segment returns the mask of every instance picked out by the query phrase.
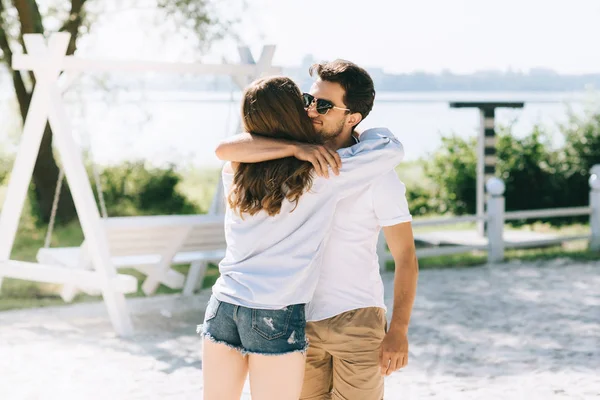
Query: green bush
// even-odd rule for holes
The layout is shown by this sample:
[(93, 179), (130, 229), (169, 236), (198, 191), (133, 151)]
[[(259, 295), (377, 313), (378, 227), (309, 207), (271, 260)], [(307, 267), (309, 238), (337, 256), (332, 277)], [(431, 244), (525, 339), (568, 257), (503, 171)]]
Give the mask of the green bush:
[(521, 139), (512, 136), (510, 129), (506, 128), (500, 129), (497, 145), (498, 162), (497, 167), (497, 175), (504, 180), (506, 187), (505, 195), (506, 209), (510, 211), (563, 207), (571, 205), (572, 201), (569, 192), (564, 190), (565, 186), (565, 176), (561, 172), (561, 165), (560, 152), (551, 148), (549, 136), (541, 127), (536, 126), (531, 134)]
[(423, 216), (432, 214), (435, 210), (433, 205), (432, 196), (431, 183), (426, 181), (423, 170), (423, 165), (422, 161), (405, 161), (396, 167), (396, 172), (401, 181), (405, 184), (406, 190), (406, 195), (411, 214), (414, 216)]
[(568, 187), (573, 206), (587, 205), (589, 201), (589, 184), (588, 182), (591, 168), (595, 165), (600, 163), (600, 112), (596, 113), (589, 112), (582, 116), (571, 115), (568, 123), (562, 126), (562, 131), (565, 137), (564, 162), (561, 173), (565, 175), (566, 181), (566, 187)]
[(2, 148), (0, 148), (0, 185), (7, 184), (7, 179), (10, 173), (14, 159), (13, 157), (8, 155), (4, 152)]
[(433, 184), (431, 206), (436, 213), (469, 214), (474, 214), (476, 210), (475, 196), (476, 192), (476, 144), (475, 139), (464, 139), (454, 135), (441, 138), (442, 143), (439, 149), (434, 153), (429, 161), (424, 161), (424, 174)]
[(434, 207), (431, 191), (424, 187), (418, 184), (414, 184), (411, 186), (407, 186), (407, 190), (406, 194), (407, 200), (410, 210), (412, 216), (422, 216), (429, 215), (435, 212), (435, 205)]
[(201, 212), (197, 206), (190, 201), (178, 188), (182, 178), (172, 166), (166, 169), (149, 168), (142, 162), (128, 162), (121, 165), (105, 168), (101, 173), (101, 180), (102, 190), (109, 216), (145, 215), (164, 214), (192, 214)]
[[(589, 201), (589, 172), (592, 166), (600, 163), (600, 113), (580, 117), (572, 116), (568, 124), (561, 128), (565, 138), (564, 148), (552, 149), (548, 133), (541, 127), (537, 126), (530, 135), (520, 139), (512, 136), (510, 126), (498, 129), (497, 153), (498, 157), (497, 174), (506, 183), (506, 210), (526, 210), (587, 205)], [(434, 184), (429, 203), (436, 213), (475, 214), (476, 204), (476, 138), (464, 139), (454, 135), (442, 137), (442, 146), (424, 164), (425, 176)], [(572, 222), (573, 218), (547, 220), (553, 223)]]

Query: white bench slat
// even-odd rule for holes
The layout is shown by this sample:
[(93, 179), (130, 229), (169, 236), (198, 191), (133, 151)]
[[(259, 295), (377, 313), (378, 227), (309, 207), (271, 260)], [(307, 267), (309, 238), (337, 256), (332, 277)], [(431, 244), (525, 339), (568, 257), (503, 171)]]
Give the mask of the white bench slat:
[[(55, 265), (50, 265), (10, 260), (0, 262), (0, 275), (7, 276), (17, 279), (47, 283), (70, 284), (87, 287), (96, 287), (100, 288), (98, 272), (86, 270), (74, 270)], [(133, 276), (122, 274), (117, 274), (113, 280), (112, 287), (117, 291), (123, 293), (133, 293), (137, 291), (138, 282)]]
[[(224, 257), (226, 245), (223, 216), (193, 215), (112, 217), (103, 221), (106, 230), (112, 264), (118, 268), (132, 267), (149, 276), (155, 266), (161, 265), (164, 257), (172, 258), (168, 264), (193, 264), (191, 269), (205, 271), (205, 262), (218, 262)], [(60, 248), (39, 249), (37, 257), (40, 263), (59, 265), (69, 269), (84, 271), (91, 268), (90, 264), (85, 262), (82, 247), (64, 247)], [(170, 287), (177, 288), (183, 286), (183, 275), (173, 269), (169, 268), (162, 273), (161, 281)], [(173, 238), (181, 237), (182, 230), (189, 230), (183, 242), (177, 245), (173, 254)], [(196, 273), (187, 275), (200, 281), (203, 277)], [(75, 292), (71, 290), (66, 291), (72, 294), (67, 298), (72, 298)], [(187, 287), (195, 286), (195, 282), (191, 282)], [(147, 290), (153, 290), (150, 283)]]
[[(79, 269), (89, 269), (90, 265), (82, 265), (78, 263), (81, 250), (79, 247), (67, 247), (63, 248), (43, 248), (38, 251), (37, 259), (40, 263), (49, 264), (54, 264), (63, 265), (70, 268)], [(116, 267), (131, 267), (141, 265), (151, 265), (156, 264), (162, 260), (159, 254), (147, 254), (146, 255), (124, 256), (111, 257), (111, 260)]]

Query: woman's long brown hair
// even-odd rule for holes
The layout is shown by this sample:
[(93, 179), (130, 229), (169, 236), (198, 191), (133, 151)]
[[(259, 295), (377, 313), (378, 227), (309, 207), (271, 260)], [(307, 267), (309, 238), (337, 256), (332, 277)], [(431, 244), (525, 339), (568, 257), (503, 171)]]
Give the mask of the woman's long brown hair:
[[(322, 142), (305, 111), (301, 93), (298, 87), (291, 79), (284, 77), (261, 78), (254, 82), (245, 90), (242, 105), (242, 123), (245, 131), (267, 137), (317, 144)], [(246, 213), (252, 215), (264, 210), (271, 216), (279, 214), (284, 198), (297, 204), (301, 195), (312, 186), (312, 164), (292, 157), (256, 163), (240, 163), (234, 175), (234, 185), (228, 197), (229, 206), (241, 214)]]

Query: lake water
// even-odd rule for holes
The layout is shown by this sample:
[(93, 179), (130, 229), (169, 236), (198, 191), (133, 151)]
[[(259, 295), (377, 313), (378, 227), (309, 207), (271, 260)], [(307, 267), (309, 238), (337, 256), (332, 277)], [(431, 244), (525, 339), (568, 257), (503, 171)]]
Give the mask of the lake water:
[[(141, 92), (121, 91), (107, 94), (84, 95), (72, 93), (65, 96), (76, 136), (85, 149), (91, 144), (96, 162), (103, 164), (144, 158), (154, 164), (173, 163), (183, 166), (188, 165), (217, 167), (220, 163), (213, 151), (217, 143), (225, 137), (235, 132), (239, 121), (239, 93), (145, 91)], [(359, 127), (364, 128), (382, 126), (390, 128), (404, 144), (407, 160), (415, 160), (435, 150), (440, 144), (440, 135), (454, 133), (463, 137), (476, 136), (479, 124), (479, 115), (477, 109), (451, 109), (448, 101), (502, 100), (526, 102), (524, 109), (497, 109), (497, 124), (514, 124), (513, 133), (519, 137), (529, 134), (535, 124), (543, 124), (553, 133), (553, 142), (559, 146), (562, 140), (556, 125), (567, 120), (569, 108), (578, 114), (596, 100), (591, 93), (558, 93), (540, 92), (536, 93), (464, 92), (416, 93), (379, 93), (373, 111)], [(7, 122), (8, 101), (4, 100), (0, 108), (2, 120)], [(0, 135), (5, 135), (10, 123), (0, 126)]]

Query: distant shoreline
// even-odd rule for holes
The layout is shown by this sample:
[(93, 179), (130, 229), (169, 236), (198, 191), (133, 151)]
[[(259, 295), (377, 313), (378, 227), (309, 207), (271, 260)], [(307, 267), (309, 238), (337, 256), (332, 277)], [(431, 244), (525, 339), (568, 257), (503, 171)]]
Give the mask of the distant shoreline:
[[(600, 101), (600, 90), (577, 91), (569, 90), (506, 90), (502, 91), (494, 90), (419, 90), (395, 91), (377, 90), (376, 102), (423, 103), (459, 101), (479, 100), (500, 101), (523, 101), (529, 103), (554, 103)], [(213, 90), (186, 88), (139, 87), (135, 86), (117, 86), (107, 90), (95, 89), (84, 90), (80, 88), (75, 91), (66, 94), (67, 101), (76, 93), (78, 102), (83, 94), (89, 100), (100, 99), (109, 93), (119, 96), (119, 101), (214, 102), (238, 102), (241, 98), (241, 91)], [(0, 90), (0, 103), (15, 97), (11, 87), (10, 90)]]

